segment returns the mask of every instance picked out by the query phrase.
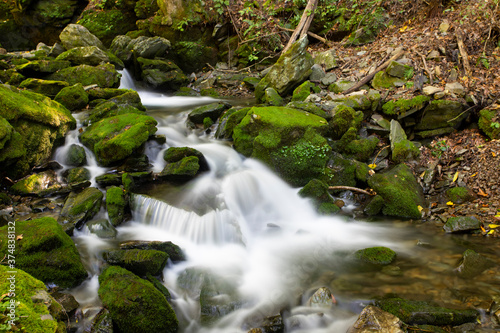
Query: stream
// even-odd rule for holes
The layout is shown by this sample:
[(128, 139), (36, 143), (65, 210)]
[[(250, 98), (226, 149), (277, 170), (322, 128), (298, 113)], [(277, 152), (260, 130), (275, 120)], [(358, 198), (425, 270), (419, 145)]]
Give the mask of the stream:
[[(164, 283), (172, 295), (172, 303), (180, 322), (180, 332), (246, 332), (253, 327), (258, 327), (264, 318), (282, 313), (286, 332), (345, 332), (354, 322), (363, 308), (376, 298), (391, 294), (410, 299), (434, 301), (444, 306), (461, 308), (472, 307), (485, 311), (500, 294), (500, 277), (497, 266), (470, 280), (460, 278), (453, 272), (465, 249), (472, 249), (497, 262), (500, 250), (497, 244), (471, 235), (447, 236), (436, 226), (414, 221), (386, 220), (358, 221), (349, 213), (357, 207), (351, 203), (343, 208), (344, 214), (337, 216), (318, 215), (309, 202), (298, 195), (298, 188), (292, 188), (260, 162), (241, 156), (227, 142), (215, 140), (211, 134), (186, 128), (187, 113), (197, 106), (214, 102), (212, 98), (172, 97), (139, 91), (143, 103), (158, 123), (157, 134), (166, 136), (166, 144), (148, 142), (146, 149), (153, 171), (158, 172), (164, 168), (163, 152), (170, 147), (192, 147), (203, 153), (211, 170), (182, 186), (160, 183), (141, 188), (133, 197), (133, 218), (119, 227), (116, 240), (100, 239), (85, 229), (75, 232), (74, 239), (91, 277), (79, 287), (70, 291), (80, 304), (84, 313), (96, 313), (100, 305), (97, 279), (103, 262), (101, 252), (117, 247), (119, 242), (130, 240), (148, 240), (171, 241), (185, 250), (187, 261), (168, 265), (164, 270)], [(220, 295), (219, 304), (228, 305), (217, 308), (221, 318), (207, 325), (200, 314), (199, 293), (182, 279), (192, 269), (200, 269), (222, 279), (233, 292)], [(374, 246), (386, 246), (397, 252), (396, 261), (380, 270), (360, 271), (351, 269), (347, 259), (353, 251)], [(306, 306), (308, 298), (320, 287), (329, 287), (336, 301), (329, 307)], [(91, 152), (87, 150), (87, 163), (95, 186), (95, 176), (108, 170), (97, 165)], [(69, 144), (78, 144), (78, 129), (68, 135), (65, 146), (56, 151), (55, 158), (61, 161)], [(121, 87), (134, 88), (133, 82), (124, 71)], [(492, 320), (484, 314), (480, 320), (487, 325)], [(75, 115), (80, 127), (80, 115)]]

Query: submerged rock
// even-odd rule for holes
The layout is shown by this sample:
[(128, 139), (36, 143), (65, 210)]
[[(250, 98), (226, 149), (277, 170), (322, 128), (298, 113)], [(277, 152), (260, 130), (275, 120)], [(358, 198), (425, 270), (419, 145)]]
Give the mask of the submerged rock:
[(208, 117), (215, 122), (222, 115), (224, 111), (228, 110), (231, 106), (229, 104), (222, 102), (214, 103), (198, 107), (191, 111), (188, 116), (188, 120), (196, 124), (203, 124), (204, 119)]
[(324, 182), (317, 179), (313, 179), (307, 183), (298, 193), (300, 196), (310, 198), (320, 213), (327, 214), (332, 214), (336, 213), (341, 210), (336, 204), (335, 206), (335, 201), (328, 191), (328, 185)]
[(472, 250), (468, 249), (463, 254), (463, 256), (459, 265), (454, 271), (461, 277), (466, 279), (470, 279), (481, 274), (484, 271), (495, 266), (495, 263), (489, 259), (481, 255)]
[(388, 265), (393, 262), (396, 257), (396, 252), (395, 252), (389, 248), (385, 247), (373, 247), (359, 250), (354, 253), (354, 257), (362, 262), (368, 264), (377, 265)]
[(150, 282), (140, 278), (131, 272), (123, 268), (116, 266), (108, 266), (103, 271), (99, 277), (99, 283), (100, 285), (98, 293), (103, 305), (109, 310), (114, 323), (121, 333), (134, 333), (146, 331), (172, 333), (177, 332), (178, 326), (178, 321), (174, 312), (164, 295), (153, 286)]
[(474, 309), (458, 310), (439, 307), (424, 301), (416, 301), (406, 300), (399, 298), (390, 298), (375, 302), (379, 308), (394, 315), (401, 319), (405, 323), (411, 325), (418, 324), (416, 325), (424, 324), (441, 326), (439, 325), (446, 325), (455, 326), (470, 322), (475, 322), (479, 313), (478, 311)]
[[(47, 284), (53, 283), (63, 288), (70, 288), (79, 285), (83, 280), (87, 278), (87, 273), (80, 259), (80, 256), (72, 240), (63, 230), (54, 218), (47, 217), (37, 219), (28, 221), (20, 221), (16, 222), (16, 235), (23, 235), (16, 240), (16, 267), (21, 269)], [(8, 242), (1, 242), (0, 252), (2, 256), (8, 254)], [(0, 229), (4, 235), (7, 235), (7, 226)]]
[(117, 234), (117, 231), (114, 227), (107, 219), (98, 219), (100, 220), (95, 220), (87, 222), (85, 225), (88, 229), (90, 232), (94, 234), (100, 238), (108, 239), (115, 238)]

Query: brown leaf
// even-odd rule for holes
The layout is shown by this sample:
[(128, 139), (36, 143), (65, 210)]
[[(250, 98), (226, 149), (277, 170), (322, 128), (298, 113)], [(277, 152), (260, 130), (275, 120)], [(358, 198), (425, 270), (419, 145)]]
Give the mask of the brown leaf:
[(480, 188), (479, 187), (478, 194), (479, 195), (484, 197), (488, 197), (490, 196), (486, 193)]

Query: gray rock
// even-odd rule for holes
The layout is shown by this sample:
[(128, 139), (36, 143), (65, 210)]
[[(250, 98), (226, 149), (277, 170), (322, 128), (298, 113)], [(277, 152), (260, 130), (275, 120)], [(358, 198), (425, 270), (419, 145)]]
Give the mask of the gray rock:
[(264, 102), (265, 104), (273, 106), (281, 106), (283, 103), (283, 98), (278, 94), (276, 90), (271, 87), (267, 87), (265, 91)]
[(393, 77), (398, 77), (396, 78), (404, 79), (408, 71), (412, 70), (412, 67), (407, 65), (402, 64), (396, 61), (392, 61), (388, 66), (386, 70), (386, 73)]
[(328, 71), (336, 67), (337, 67), (336, 55), (334, 50), (332, 49), (331, 49), (324, 52), (317, 54), (314, 59), (314, 63), (324, 67), (325, 71)]
[(443, 89), (438, 87), (431, 86), (427, 86), (423, 88), (423, 93), (426, 95), (430, 96), (443, 91)]
[(101, 219), (92, 221), (86, 223), (86, 226), (91, 233), (94, 234), (100, 238), (104, 238), (104, 239), (116, 237), (117, 233), (117, 231), (111, 223), (106, 219)]
[(145, 58), (152, 59), (156, 57), (166, 57), (166, 51), (170, 49), (171, 45), (170, 41), (162, 37), (151, 37), (141, 36), (137, 38), (132, 40), (131, 40), (127, 46), (127, 49), (136, 54), (136, 58), (141, 57)]
[(314, 64), (311, 68), (312, 71), (310, 77), (309, 75), (309, 80), (312, 81), (321, 81), (326, 75), (326, 74), (319, 64)]
[(334, 73), (328, 73), (321, 79), (321, 83), (326, 86), (328, 86), (334, 83), (337, 79), (337, 75)]
[(64, 29), (59, 36), (62, 43), (67, 50), (71, 49), (75, 47), (96, 46), (99, 48), (104, 50), (105, 48), (102, 42), (85, 27), (81, 25), (75, 24), (68, 24)]
[(473, 216), (460, 216), (458, 217), (453, 217), (449, 218), (443, 228), (447, 233), (451, 233), (468, 232), (475, 230), (479, 230), (481, 226), (481, 222), (477, 218)]
[(308, 300), (306, 304), (307, 306), (314, 307), (331, 307), (333, 304), (332, 299), (332, 295), (331, 291), (327, 288), (326, 287), (322, 287), (315, 291), (315, 292)]
[(449, 92), (458, 96), (461, 97), (465, 96), (465, 88), (458, 82), (453, 82), (451, 83), (447, 83), (445, 87), (445, 90), (449, 91)]
[(443, 100), (434, 100), (424, 109), (422, 118), (415, 128), (416, 131), (421, 131), (438, 129), (450, 127), (458, 127), (468, 114), (463, 112), (463, 105), (459, 101)]
[(87, 46), (85, 47), (76, 47), (64, 52), (57, 57), (56, 60), (63, 60), (70, 61), (74, 64), (77, 65), (86, 64), (84, 65), (96, 66), (102, 63), (110, 62), (109, 56), (101, 49), (96, 46)]

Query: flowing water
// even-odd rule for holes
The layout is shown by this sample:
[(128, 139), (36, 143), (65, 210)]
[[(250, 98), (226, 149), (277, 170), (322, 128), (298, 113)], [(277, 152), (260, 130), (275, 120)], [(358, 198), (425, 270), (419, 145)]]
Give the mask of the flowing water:
[[(211, 170), (183, 186), (156, 184), (143, 189), (133, 196), (133, 219), (119, 227), (117, 239), (112, 242), (99, 239), (84, 230), (76, 234), (75, 240), (93, 278), (71, 292), (87, 311), (94, 311), (99, 304), (97, 293), (102, 250), (116, 247), (118, 242), (129, 240), (149, 240), (172, 241), (185, 251), (187, 261), (168, 265), (164, 271), (165, 285), (173, 295), (172, 301), (181, 324), (180, 332), (247, 332), (250, 328), (259, 326), (264, 318), (282, 312), (287, 332), (345, 332), (369, 300), (391, 293), (414, 299), (432, 300), (448, 306), (486, 308), (491, 299), (500, 293), (500, 278), (496, 268), (486, 272), (472, 282), (458, 278), (452, 271), (465, 248), (484, 249), (480, 238), (445, 237), (435, 227), (403, 221), (369, 222), (356, 221), (348, 216), (328, 217), (317, 215), (309, 202), (297, 195), (298, 189), (289, 186), (258, 161), (242, 157), (225, 142), (220, 142), (205, 133), (187, 129), (185, 125), (187, 114), (194, 106), (214, 101), (210, 99), (168, 97), (157, 94), (139, 92), (149, 114), (158, 120), (158, 134), (166, 135), (166, 144), (149, 143), (145, 149), (156, 173), (164, 168), (163, 151), (170, 147), (192, 147), (203, 153)], [(211, 310), (225, 314), (216, 322), (205, 326), (199, 301), (200, 291), (184, 280), (187, 272), (203, 271), (206, 276), (219, 277), (229, 288), (226, 294), (221, 292)], [(353, 251), (372, 246), (388, 246), (399, 254), (396, 261), (381, 271), (362, 271), (350, 269), (348, 259)], [(319, 287), (329, 287), (335, 298), (335, 303), (326, 308), (306, 306), (307, 298)], [(77, 142), (77, 131), (67, 139), (67, 145)], [(498, 248), (491, 248), (487, 254), (491, 257), (498, 256)], [(92, 163), (91, 153), (87, 152), (88, 161)], [(57, 155), (64, 156), (64, 147)]]

